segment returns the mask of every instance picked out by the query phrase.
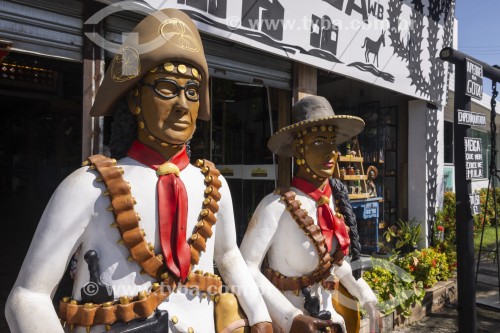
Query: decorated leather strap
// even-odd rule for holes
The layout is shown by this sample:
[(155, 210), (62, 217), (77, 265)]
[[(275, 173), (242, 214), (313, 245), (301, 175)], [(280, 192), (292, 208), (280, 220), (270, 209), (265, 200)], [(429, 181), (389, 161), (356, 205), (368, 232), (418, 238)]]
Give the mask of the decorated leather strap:
[(200, 168), (205, 177), (204, 181), (205, 185), (203, 207), (198, 217), (198, 221), (188, 242), (191, 252), (191, 267), (197, 265), (200, 259), (200, 252), (204, 252), (206, 249), (206, 242), (213, 235), (212, 228), (217, 220), (215, 215), (219, 209), (218, 201), (219, 201), (221, 197), (219, 190), (222, 184), (218, 178), (220, 173), (213, 163), (207, 160), (198, 159), (196, 162), (196, 166)]
[(124, 244), (130, 252), (129, 261), (135, 260), (142, 269), (142, 273), (146, 273), (156, 279), (159, 279), (166, 269), (163, 263), (163, 255), (155, 255), (153, 243), (146, 243), (144, 230), (139, 227), (140, 216), (134, 211), (135, 200), (132, 196), (129, 183), (124, 180), (122, 176), (124, 172), (122, 168), (116, 166), (116, 160), (100, 155), (95, 155), (88, 158), (91, 164), (90, 169), (96, 169), (100, 175), (96, 180), (105, 182), (107, 189), (103, 194), (110, 197), (111, 205), (107, 208), (115, 215), (115, 223), (111, 224), (112, 227), (117, 227), (122, 238), (119, 242)]
[(330, 256), (325, 243), (325, 237), (322, 235), (320, 227), (315, 224), (313, 219), (308, 215), (307, 211), (301, 208), (301, 203), (297, 200), (295, 192), (288, 189), (277, 189), (274, 193), (282, 195), (281, 199), (285, 204), (286, 208), (290, 213), (297, 225), (302, 229), (313, 245), (319, 257), (319, 262), (317, 267), (311, 274), (300, 277), (287, 277), (274, 270), (269, 267), (264, 267), (264, 275), (279, 289), (283, 291), (293, 291), (297, 293), (303, 288), (321, 282), (324, 288), (331, 290), (338, 289), (338, 281), (331, 276), (330, 271), (333, 263), (341, 264), (344, 257), (343, 253), (337, 249), (333, 257)]
[[(172, 278), (165, 275), (166, 279), (163, 280), (161, 286), (158, 282), (153, 284), (150, 292), (146, 291), (140, 291), (136, 297), (130, 297), (126, 296), (120, 297), (119, 301), (96, 304), (88, 303), (80, 304), (76, 301), (66, 297), (60, 301), (59, 310), (59, 316), (64, 325), (69, 325), (72, 329), (74, 325), (87, 327), (88, 332), (93, 325), (105, 325), (106, 330), (110, 329), (111, 325), (118, 321), (125, 322), (125, 323), (135, 319), (144, 319), (150, 316), (153, 312), (169, 295), (177, 286), (177, 282)], [(221, 291), (222, 283), (220, 277), (209, 273), (191, 272), (187, 280), (182, 285), (188, 288), (194, 289), (204, 297), (210, 297), (216, 302)]]

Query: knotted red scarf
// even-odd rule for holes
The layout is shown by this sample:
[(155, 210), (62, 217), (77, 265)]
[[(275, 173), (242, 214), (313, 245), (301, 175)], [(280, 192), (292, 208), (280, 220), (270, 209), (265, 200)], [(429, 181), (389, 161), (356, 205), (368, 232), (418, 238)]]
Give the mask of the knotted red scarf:
[(298, 177), (294, 177), (291, 184), (294, 187), (309, 195), (317, 204), (317, 215), (318, 223), (325, 238), (326, 244), (329, 252), (331, 251), (333, 236), (335, 235), (339, 243), (340, 248), (343, 253), (347, 255), (350, 243), (350, 239), (343, 220), (335, 215), (329, 205), (329, 202), (332, 195), (332, 191), (329, 183), (327, 180), (325, 183), (324, 189), (322, 190), (304, 179)]
[(184, 281), (188, 275), (190, 267), (190, 249), (186, 240), (188, 205), (187, 193), (183, 182), (179, 177), (179, 171), (183, 170), (189, 163), (189, 159), (187, 155), (185, 147), (167, 161), (156, 151), (135, 140), (128, 152), (128, 156), (149, 167), (157, 171), (158, 177), (157, 188), (158, 210), (160, 241), (166, 265), (170, 272)]

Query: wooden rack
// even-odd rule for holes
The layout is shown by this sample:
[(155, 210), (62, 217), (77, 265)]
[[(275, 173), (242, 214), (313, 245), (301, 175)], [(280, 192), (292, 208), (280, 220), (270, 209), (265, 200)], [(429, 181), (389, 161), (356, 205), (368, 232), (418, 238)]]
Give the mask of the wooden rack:
[[(349, 191), (349, 199), (365, 199), (370, 197), (366, 183), (367, 177), (365, 173), (363, 162), (364, 162), (357, 137), (353, 137), (351, 140), (351, 146), (348, 154), (340, 155), (337, 161), (334, 171), (334, 177), (339, 179), (345, 183)], [(352, 167), (353, 170), (359, 170), (358, 174), (350, 175), (348, 170)]]

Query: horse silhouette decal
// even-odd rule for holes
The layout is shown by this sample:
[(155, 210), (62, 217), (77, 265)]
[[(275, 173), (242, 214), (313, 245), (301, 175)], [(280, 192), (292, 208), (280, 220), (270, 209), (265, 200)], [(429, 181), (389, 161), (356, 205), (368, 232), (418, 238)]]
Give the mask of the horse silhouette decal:
[(379, 66), (378, 61), (378, 54), (382, 43), (384, 47), (385, 45), (385, 39), (384, 35), (385, 33), (383, 30), (382, 33), (380, 37), (379, 37), (377, 41), (373, 41), (373, 40), (367, 37), (365, 39), (362, 48), (366, 47), (365, 56), (365, 60), (368, 64), (369, 60), (369, 54), (373, 52), (374, 56), (373, 62), (374, 64), (376, 59), (377, 63), (377, 67)]

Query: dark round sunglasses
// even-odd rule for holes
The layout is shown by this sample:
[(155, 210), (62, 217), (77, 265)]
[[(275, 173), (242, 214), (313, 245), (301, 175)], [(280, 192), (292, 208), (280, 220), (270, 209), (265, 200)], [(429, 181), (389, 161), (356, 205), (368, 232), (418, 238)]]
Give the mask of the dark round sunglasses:
[(140, 83), (141, 86), (145, 86), (153, 88), (155, 93), (161, 98), (166, 99), (171, 99), (179, 95), (180, 90), (184, 90), (184, 94), (186, 98), (190, 101), (195, 102), (199, 101), (199, 90), (200, 86), (198, 82), (193, 80), (189, 80), (184, 86), (179, 85), (175, 80), (164, 78), (157, 79), (151, 84), (143, 82)]

